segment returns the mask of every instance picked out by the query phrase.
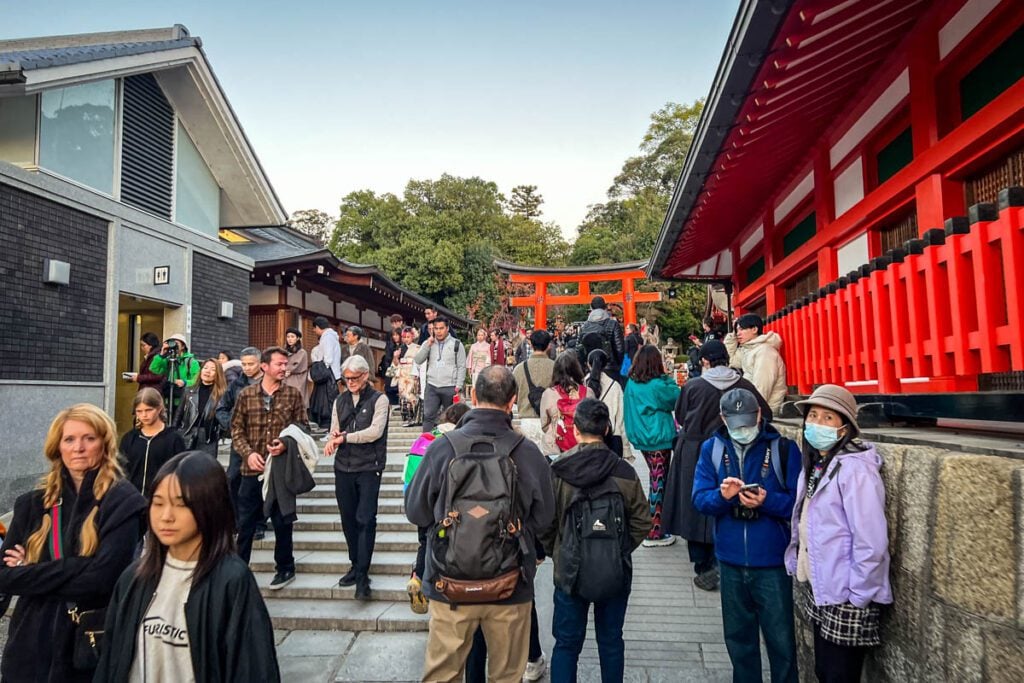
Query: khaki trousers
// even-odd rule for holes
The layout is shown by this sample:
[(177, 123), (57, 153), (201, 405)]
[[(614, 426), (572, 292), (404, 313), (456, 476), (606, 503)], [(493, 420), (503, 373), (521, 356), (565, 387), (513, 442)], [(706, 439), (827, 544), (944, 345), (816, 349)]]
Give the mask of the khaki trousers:
[(477, 627), (482, 628), (487, 645), (489, 683), (520, 683), (524, 674), (528, 656), (531, 602), (509, 605), (459, 605), (454, 611), (447, 602), (429, 601), (430, 618), (423, 681), (429, 683), (461, 683), (464, 677), (465, 664)]

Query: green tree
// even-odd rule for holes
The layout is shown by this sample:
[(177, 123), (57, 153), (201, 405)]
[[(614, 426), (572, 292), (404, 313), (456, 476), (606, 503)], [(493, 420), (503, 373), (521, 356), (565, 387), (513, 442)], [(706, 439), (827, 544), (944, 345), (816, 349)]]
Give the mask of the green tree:
[(513, 188), (508, 204), (508, 209), (513, 215), (520, 216), (527, 219), (535, 219), (540, 217), (541, 213), (540, 208), (544, 201), (542, 196), (538, 192), (538, 187), (535, 185), (518, 185)]
[(506, 200), (495, 183), (478, 178), (460, 178), (446, 174), (435, 180), (410, 180), (401, 197), (387, 193), (379, 195), (369, 190), (354, 191), (343, 198), (329, 246), (336, 255), (351, 261), (376, 265), (403, 286), (444, 304), (453, 310), (488, 321), (504, 302), (493, 264), (495, 258), (546, 265), (564, 262), (570, 249), (556, 225), (508, 212)]
[(288, 222), (290, 226), (325, 243), (330, 237), (334, 227), (335, 219), (319, 209), (296, 210), (291, 216)]

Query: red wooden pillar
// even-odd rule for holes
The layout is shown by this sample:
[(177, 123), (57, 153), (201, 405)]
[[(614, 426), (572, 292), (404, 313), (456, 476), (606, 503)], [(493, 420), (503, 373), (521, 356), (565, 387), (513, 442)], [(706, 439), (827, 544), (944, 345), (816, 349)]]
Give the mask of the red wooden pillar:
[(547, 294), (547, 282), (538, 278), (535, 282), (534, 325), (535, 329), (546, 329), (547, 323), (547, 306), (546, 302)]
[(1007, 323), (1010, 346), (1011, 366), (1014, 371), (1024, 370), (1024, 290), (1024, 241), (1023, 218), (1024, 210), (1012, 204), (1003, 210), (1000, 225), (1000, 239), (1002, 247), (1003, 269), (1007, 310)]
[(978, 219), (966, 239), (970, 244), (977, 305), (974, 310), (977, 314), (980, 366), (981, 373), (998, 373), (1010, 370), (1009, 353), (998, 344), (997, 331), (1007, 323), (1006, 299), (1004, 294), (1005, 280), (1002, 271), (1002, 262), (999, 243), (996, 239), (998, 216), (993, 205), (981, 205), (972, 208), (972, 220)]
[(945, 263), (940, 262), (945, 236), (940, 228), (925, 233), (926, 247), (920, 261), (923, 271), (929, 323), (927, 327), (928, 336), (925, 345), (926, 352), (931, 359), (931, 376), (936, 377), (950, 376), (953, 372), (952, 358), (946, 351), (946, 339), (952, 332), (949, 284), (946, 275)]
[(637, 321), (636, 314), (634, 279), (630, 277), (622, 278), (621, 284), (621, 288), (623, 296), (623, 325), (632, 324), (636, 324)]
[(915, 187), (915, 192), (919, 231), (922, 235), (929, 229), (941, 226), (948, 217), (961, 216), (965, 213), (963, 184), (946, 178), (942, 174), (937, 173), (926, 176)]
[(888, 394), (898, 393), (899, 386), (891, 359), (891, 349), (893, 337), (891, 318), (889, 314), (889, 292), (885, 280), (885, 272), (880, 270), (873, 270), (868, 277), (869, 285), (872, 292), (872, 321), (874, 329), (874, 343), (872, 347), (876, 375), (879, 382), (879, 392)]
[(978, 302), (975, 296), (975, 281), (973, 277), (970, 248), (973, 240), (969, 238), (969, 225), (966, 219), (962, 218), (950, 219), (946, 232), (947, 236), (943, 248), (946, 259), (946, 274), (948, 278), (948, 288), (946, 296), (950, 305), (951, 321), (950, 340), (953, 352), (955, 374), (961, 377), (979, 373), (979, 354), (971, 348), (971, 334), (978, 330)]
[(905, 255), (901, 248), (899, 254), (895, 256), (895, 262), (884, 272), (884, 281), (888, 295), (887, 306), (889, 313), (889, 322), (893, 337), (893, 345), (889, 355), (894, 367), (895, 376), (899, 379), (911, 377), (911, 366), (910, 355), (907, 350), (907, 342), (909, 335), (909, 311), (907, 305), (907, 278), (905, 274)]

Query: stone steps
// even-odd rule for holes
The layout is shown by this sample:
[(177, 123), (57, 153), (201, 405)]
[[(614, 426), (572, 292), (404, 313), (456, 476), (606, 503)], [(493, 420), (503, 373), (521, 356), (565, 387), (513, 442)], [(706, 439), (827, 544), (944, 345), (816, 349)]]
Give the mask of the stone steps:
[(337, 579), (349, 569), (347, 550), (334, 493), (333, 458), (321, 458), (314, 472), (316, 487), (297, 501), (298, 518), (294, 527), (294, 553), (296, 561), (296, 580), (279, 591), (270, 591), (268, 587), (274, 572), (273, 535), (255, 543), (250, 564), (276, 629), (285, 630), (373, 631), (394, 632), (427, 630), (428, 618), (411, 612), (405, 588), (418, 544), (416, 529), (403, 514), (403, 472), (409, 447), (422, 432), (420, 427), (403, 428), (393, 416), (390, 421), (386, 465), (382, 480), (378, 509), (376, 545), (370, 571), (371, 599), (367, 602), (354, 600), (354, 588), (340, 588)]
[(409, 609), (408, 601), (365, 601), (337, 599), (284, 599), (272, 598), (265, 601), (275, 629), (282, 630), (320, 630), (361, 632), (372, 631), (395, 632), (424, 631), (428, 629), (428, 616), (415, 614)]
[[(297, 574), (334, 574), (335, 580), (350, 569), (347, 551), (338, 550), (300, 550), (296, 549), (294, 553)], [(383, 551), (379, 552), (375, 550), (370, 569), (371, 577), (381, 574), (386, 574), (408, 576), (415, 559), (415, 551)], [(262, 549), (252, 551), (250, 566), (253, 572), (274, 572), (273, 549)]]
[[(347, 545), (339, 524), (339, 530), (294, 530), (293, 545), (296, 553), (301, 550), (320, 550), (347, 551)], [(375, 552), (415, 552), (418, 547), (418, 535), (414, 528), (406, 520), (399, 530), (381, 530), (379, 522), (375, 545)], [(273, 533), (268, 533), (264, 540), (254, 542), (253, 546), (254, 550), (272, 550), (274, 546)]]

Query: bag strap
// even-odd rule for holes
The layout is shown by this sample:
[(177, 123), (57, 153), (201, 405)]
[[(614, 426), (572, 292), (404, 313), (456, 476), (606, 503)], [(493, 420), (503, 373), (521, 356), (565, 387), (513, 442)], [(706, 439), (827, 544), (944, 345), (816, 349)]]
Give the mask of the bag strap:
[(57, 560), (64, 558), (62, 531), (61, 526), (61, 514), (62, 498), (50, 509), (51, 523), (51, 551), (52, 559)]
[(779, 437), (781, 438), (772, 440), (770, 447), (771, 466), (780, 485), (783, 490), (788, 490), (786, 479), (786, 463), (782, 457), (781, 443), (785, 437)]
[(529, 358), (523, 362), (525, 376), (528, 386), (528, 390), (532, 391), (537, 388), (535, 384), (532, 380), (528, 365)]
[[(711, 457), (716, 477), (720, 469), (725, 452), (725, 445), (721, 439), (713, 438), (713, 445)], [(726, 472), (726, 476), (729, 476), (729, 472)]]

